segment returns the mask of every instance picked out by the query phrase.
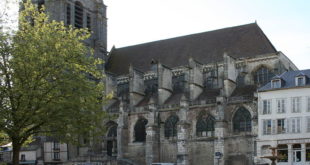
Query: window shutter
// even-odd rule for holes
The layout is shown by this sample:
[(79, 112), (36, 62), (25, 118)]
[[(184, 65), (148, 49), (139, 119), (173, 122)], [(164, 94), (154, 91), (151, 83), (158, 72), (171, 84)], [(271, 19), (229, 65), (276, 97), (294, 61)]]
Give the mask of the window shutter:
[(290, 127), (291, 127), (290, 124), (290, 119), (288, 117), (286, 120), (286, 124), (287, 130), (286, 128), (286, 133), (290, 133), (291, 132)]
[(284, 98), (282, 101), (283, 111), (284, 114), (286, 111), (286, 102)]
[(262, 113), (263, 109), (263, 101), (259, 101), (258, 106), (258, 111), (259, 115), (260, 115), (264, 114)]
[(288, 133), (288, 121), (287, 120), (289, 119), (284, 119), (284, 126), (285, 132), (283, 133)]
[(281, 100), (279, 99), (277, 99), (276, 102), (277, 109), (277, 113), (281, 113), (281, 103), (280, 105)]
[(268, 114), (271, 114), (271, 100), (268, 100)]
[(296, 132), (299, 133), (301, 132), (301, 118), (297, 118), (296, 128), (297, 128)]
[(276, 132), (276, 120), (272, 120), (271, 127), (272, 125), (272, 134), (276, 134), (277, 130)]
[(263, 135), (266, 135), (267, 129), (266, 130), (267, 126), (267, 120), (263, 120), (263, 124), (262, 128), (263, 132)]
[(292, 112), (295, 112), (295, 100), (293, 96), (292, 101), (291, 105), (292, 103)]

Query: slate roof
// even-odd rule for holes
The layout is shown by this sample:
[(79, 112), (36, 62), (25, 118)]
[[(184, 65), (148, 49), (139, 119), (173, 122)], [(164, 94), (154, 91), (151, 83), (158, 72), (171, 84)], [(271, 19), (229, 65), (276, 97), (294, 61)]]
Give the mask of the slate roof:
[(291, 71), (288, 71), (283, 73), (280, 75), (277, 76), (282, 79), (284, 83), (282, 84), (281, 88), (272, 88), (271, 86), (271, 82), (268, 83), (264, 86), (258, 89), (259, 93), (260, 92), (271, 90), (275, 90), (291, 88), (297, 87), (295, 83), (295, 78), (296, 76), (300, 76), (302, 75), (306, 76), (306, 82), (305, 86), (298, 86), (298, 88), (301, 87), (310, 87), (310, 80), (309, 82), (310, 74), (310, 69), (306, 69), (308, 70)]
[(241, 58), (252, 57), (263, 54), (276, 53), (277, 51), (256, 23), (249, 24), (227, 28), (195, 34), (157, 41), (131, 46), (120, 48), (116, 48), (111, 51), (106, 64), (106, 71), (113, 73), (117, 75), (127, 74), (130, 63), (136, 68), (144, 72), (150, 70), (152, 60), (156, 60), (166, 65), (171, 68), (187, 65), (189, 56), (202, 63), (205, 64), (222, 61), (224, 52), (236, 58)]

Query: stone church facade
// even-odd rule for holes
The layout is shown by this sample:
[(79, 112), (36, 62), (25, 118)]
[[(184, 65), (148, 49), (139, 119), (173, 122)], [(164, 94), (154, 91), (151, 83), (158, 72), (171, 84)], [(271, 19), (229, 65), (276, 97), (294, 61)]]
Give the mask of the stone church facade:
[(255, 23), (184, 36), (141, 44), (122, 48), (114, 48), (107, 54), (107, 28), (106, 7), (101, 0), (33, 0), (40, 5), (44, 4), (52, 19), (60, 21), (78, 28), (85, 27), (93, 31), (91, 38), (84, 43), (95, 49), (95, 55), (106, 61), (104, 68), (106, 75), (106, 93), (113, 92), (115, 96), (103, 109), (117, 117), (105, 122), (108, 128), (107, 135), (103, 135), (101, 144), (93, 144), (89, 143), (88, 147), (82, 147), (68, 146), (70, 162), (79, 164), (86, 162), (115, 163), (116, 159), (126, 164), (150, 165), (155, 162), (168, 162), (180, 165), (199, 165), (203, 164), (234, 165), (253, 165), (256, 154), (256, 140), (258, 130), (257, 97), (256, 93), (257, 88), (269, 81), (275, 75), (290, 70), (297, 70), (296, 66), (281, 52), (276, 50), (259, 26)]

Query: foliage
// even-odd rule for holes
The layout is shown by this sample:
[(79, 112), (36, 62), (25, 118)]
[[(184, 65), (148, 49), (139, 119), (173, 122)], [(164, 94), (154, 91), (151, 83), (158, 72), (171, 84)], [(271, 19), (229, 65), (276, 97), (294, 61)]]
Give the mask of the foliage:
[(6, 133), (5, 135), (5, 133), (0, 131), (0, 146), (4, 145), (8, 143), (9, 143), (9, 137), (8, 137)]
[(66, 27), (62, 22), (50, 21), (44, 10), (44, 6), (40, 11), (28, 0), (24, 5), (24, 10), (20, 11), (19, 22), (19, 30), (13, 35), (4, 32), (0, 32), (0, 126), (0, 131), (4, 132), (10, 139), (13, 143), (13, 148), (19, 148), (30, 136), (38, 134), (52, 135), (63, 140), (68, 140), (76, 143), (78, 135), (88, 134), (95, 135), (103, 130), (99, 129), (106, 115), (102, 109), (102, 105), (106, 99), (103, 92), (104, 86), (102, 82), (103, 74), (96, 66), (102, 63), (102, 61), (93, 57), (92, 51), (82, 43), (91, 35), (87, 29), (76, 29), (70, 26)]

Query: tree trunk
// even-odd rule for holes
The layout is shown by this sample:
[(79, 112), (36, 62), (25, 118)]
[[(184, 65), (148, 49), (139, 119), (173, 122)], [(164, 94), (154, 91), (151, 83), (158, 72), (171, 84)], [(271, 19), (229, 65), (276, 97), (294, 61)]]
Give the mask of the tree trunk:
[(13, 159), (12, 161), (13, 165), (19, 165), (19, 155), (21, 147), (21, 145), (18, 140), (12, 140), (13, 150)]

